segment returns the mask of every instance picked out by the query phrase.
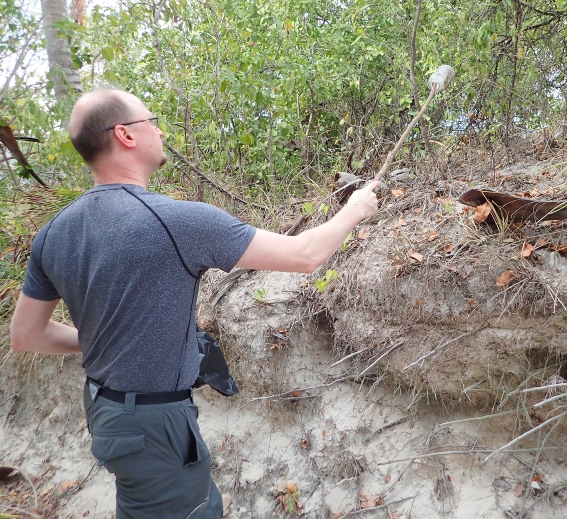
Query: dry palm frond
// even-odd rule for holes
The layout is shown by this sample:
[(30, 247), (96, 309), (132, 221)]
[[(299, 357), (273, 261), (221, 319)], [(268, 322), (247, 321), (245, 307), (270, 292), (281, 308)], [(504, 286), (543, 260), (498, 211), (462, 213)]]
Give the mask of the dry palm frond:
[(25, 215), (29, 217), (33, 224), (39, 228), (43, 227), (55, 214), (78, 198), (82, 193), (82, 191), (61, 187), (44, 189), (34, 188), (24, 192), (21, 201), (24, 205), (29, 206), (25, 211)]

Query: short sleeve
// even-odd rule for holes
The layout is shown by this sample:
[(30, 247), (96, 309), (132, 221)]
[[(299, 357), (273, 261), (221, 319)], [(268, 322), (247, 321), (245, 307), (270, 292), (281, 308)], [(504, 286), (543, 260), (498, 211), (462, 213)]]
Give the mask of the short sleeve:
[(256, 232), (256, 228), (239, 220), (223, 210), (208, 204), (195, 202), (178, 202), (176, 217), (172, 219), (171, 226), (177, 243), (186, 262), (194, 269), (201, 271), (210, 268), (218, 268), (227, 272), (231, 270), (239, 260), (251, 242)]
[(26, 276), (22, 291), (25, 295), (34, 299), (45, 301), (51, 301), (60, 298), (60, 295), (45, 273), (42, 264), (42, 252), (44, 240), (50, 225), (49, 223), (48, 226), (44, 227), (38, 234), (33, 241), (31, 253), (28, 262)]

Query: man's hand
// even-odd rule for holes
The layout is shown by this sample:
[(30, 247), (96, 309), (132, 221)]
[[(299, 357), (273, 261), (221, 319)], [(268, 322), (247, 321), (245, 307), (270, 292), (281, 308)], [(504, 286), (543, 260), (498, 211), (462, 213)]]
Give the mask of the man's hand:
[(18, 300), (11, 324), (11, 344), (13, 349), (17, 351), (33, 351), (50, 354), (68, 354), (81, 352), (78, 340), (78, 332), (76, 328), (50, 320), (52, 314), (60, 300), (48, 301), (42, 301), (31, 298), (22, 293)]
[(236, 266), (249, 269), (291, 272), (311, 273), (332, 256), (359, 222), (373, 215), (377, 210), (377, 199), (372, 190), (379, 186), (379, 181), (373, 181), (363, 188), (354, 192), (346, 205), (329, 221), (317, 227), (307, 230), (296, 236), (285, 236), (259, 229)]
[(372, 181), (362, 188), (353, 192), (345, 207), (353, 205), (359, 205), (365, 208), (364, 210), (366, 215), (363, 219), (371, 217), (376, 213), (378, 206), (378, 201), (374, 190), (380, 185), (380, 181)]

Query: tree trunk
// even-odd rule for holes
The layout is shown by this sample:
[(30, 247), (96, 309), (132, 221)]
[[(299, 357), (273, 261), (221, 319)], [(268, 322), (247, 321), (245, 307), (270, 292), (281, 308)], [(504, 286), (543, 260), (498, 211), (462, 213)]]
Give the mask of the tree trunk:
[(71, 54), (68, 41), (65, 37), (59, 39), (57, 28), (53, 27), (54, 22), (64, 20), (68, 17), (66, 0), (41, 0), (41, 6), (44, 25), (44, 30), (49, 66), (49, 71), (50, 79), (53, 81), (56, 99), (61, 101), (67, 98), (71, 89), (79, 92), (83, 91), (78, 70), (74, 68), (71, 58)]

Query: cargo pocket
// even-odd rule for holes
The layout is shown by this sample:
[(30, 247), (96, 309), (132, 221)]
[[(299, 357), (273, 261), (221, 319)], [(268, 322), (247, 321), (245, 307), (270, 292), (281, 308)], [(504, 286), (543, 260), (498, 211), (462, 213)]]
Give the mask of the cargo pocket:
[(91, 452), (99, 461), (99, 465), (105, 465), (110, 472), (116, 472), (117, 464), (127, 465), (128, 459), (132, 458), (130, 455), (140, 451), (145, 448), (145, 436), (143, 431), (110, 431), (102, 433), (94, 433), (92, 437), (92, 443)]

